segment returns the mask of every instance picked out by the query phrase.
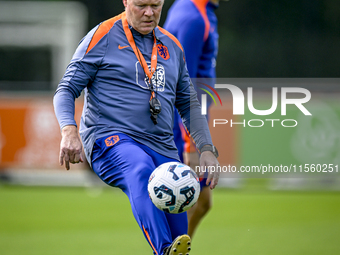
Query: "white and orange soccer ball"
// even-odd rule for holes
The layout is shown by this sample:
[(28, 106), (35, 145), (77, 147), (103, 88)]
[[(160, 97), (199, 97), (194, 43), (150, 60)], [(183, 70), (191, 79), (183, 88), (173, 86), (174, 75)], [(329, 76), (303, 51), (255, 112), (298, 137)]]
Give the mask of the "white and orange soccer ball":
[(196, 203), (200, 192), (200, 185), (199, 180), (195, 172), (187, 165), (177, 162), (169, 162), (161, 165), (155, 169), (149, 177), (148, 188), (149, 196), (155, 206), (159, 209), (165, 212), (175, 214), (185, 212)]

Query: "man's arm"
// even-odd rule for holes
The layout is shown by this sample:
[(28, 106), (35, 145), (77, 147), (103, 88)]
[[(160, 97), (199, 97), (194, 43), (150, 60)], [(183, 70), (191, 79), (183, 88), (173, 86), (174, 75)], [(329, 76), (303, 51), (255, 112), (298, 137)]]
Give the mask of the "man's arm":
[[(199, 68), (200, 60), (204, 51), (205, 39), (206, 41), (205, 34), (208, 24), (205, 23), (204, 19), (200, 13), (196, 13), (187, 17), (183, 21), (183, 16), (179, 13), (172, 10), (165, 23), (165, 27), (169, 29), (169, 31), (174, 33), (181, 44), (184, 50), (186, 59), (187, 68), (189, 72), (190, 77), (195, 78), (199, 77)], [(191, 140), (187, 134), (183, 134), (185, 142), (184, 162), (189, 165), (190, 165), (196, 161), (196, 165), (200, 165), (197, 160), (192, 161), (193, 153), (197, 153), (195, 149), (192, 153), (189, 151), (197, 146), (193, 145)], [(210, 98), (208, 98), (208, 103), (210, 103)], [(196, 85), (194, 85), (194, 86), (197, 91)]]
[[(197, 98), (197, 94), (190, 80), (189, 76), (184, 60), (181, 63), (181, 67), (179, 81), (177, 88), (176, 100), (175, 104), (183, 121), (183, 123), (186, 128), (188, 132), (195, 142), (197, 148), (199, 152), (204, 146), (209, 145), (213, 145), (207, 121), (205, 117), (201, 113), (201, 107), (199, 103)], [(213, 153), (209, 151), (204, 151), (200, 157), (200, 166), (202, 170), (205, 167), (213, 166), (216, 169), (219, 164), (218, 161)], [(216, 170), (215, 172), (210, 171), (207, 180), (207, 184), (211, 183), (210, 184), (210, 188), (213, 189), (218, 184), (219, 174)]]
[(62, 137), (60, 148), (59, 161), (62, 166), (65, 161), (65, 167), (68, 171), (70, 167), (69, 163), (76, 163), (83, 162), (82, 151), (82, 144), (80, 140), (76, 122), (74, 118), (75, 112), (75, 99), (81, 95), (82, 90), (94, 81), (98, 69), (100, 65), (106, 49), (106, 45), (105, 38), (88, 52), (88, 48), (92, 38), (97, 28), (95, 28), (81, 41), (65, 73), (58, 86), (53, 99), (55, 113), (61, 129)]

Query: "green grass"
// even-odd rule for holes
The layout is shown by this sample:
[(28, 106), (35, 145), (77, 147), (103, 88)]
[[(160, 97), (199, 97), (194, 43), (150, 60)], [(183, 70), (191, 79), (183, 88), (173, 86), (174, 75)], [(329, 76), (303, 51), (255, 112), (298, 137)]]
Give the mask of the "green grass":
[[(116, 189), (107, 188), (97, 197), (90, 196), (84, 188), (51, 188), (0, 186), (0, 254), (9, 255), (69, 255), (88, 255), (115, 254), (134, 255), (153, 254), (133, 217), (126, 196)], [(221, 254), (234, 255), (301, 255), (340, 254), (340, 245), (338, 240), (340, 235), (340, 193), (324, 192), (271, 192), (259, 187), (239, 190), (231, 190), (219, 189), (214, 192), (214, 207), (208, 216), (202, 223), (193, 241), (193, 255)]]

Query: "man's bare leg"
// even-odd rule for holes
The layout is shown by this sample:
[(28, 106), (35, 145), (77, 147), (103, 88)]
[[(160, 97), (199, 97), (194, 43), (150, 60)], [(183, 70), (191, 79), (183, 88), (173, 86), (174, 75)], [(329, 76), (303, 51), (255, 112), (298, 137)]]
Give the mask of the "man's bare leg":
[(188, 235), (192, 238), (199, 224), (204, 217), (208, 212), (212, 206), (212, 193), (209, 187), (210, 186), (205, 186), (202, 190), (198, 199), (198, 200), (194, 206), (187, 211), (188, 221), (189, 225), (188, 226)]

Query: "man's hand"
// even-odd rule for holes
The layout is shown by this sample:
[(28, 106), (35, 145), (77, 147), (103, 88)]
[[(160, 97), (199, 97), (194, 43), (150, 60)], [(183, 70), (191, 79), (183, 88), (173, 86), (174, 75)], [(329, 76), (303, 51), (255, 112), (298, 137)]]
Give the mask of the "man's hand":
[[(204, 175), (203, 169), (207, 169), (208, 171), (208, 175), (206, 183), (208, 186), (210, 183), (210, 189), (214, 189), (218, 183), (220, 173), (219, 172), (217, 169), (217, 168), (219, 165), (219, 163), (215, 156), (212, 152), (208, 151), (203, 151), (200, 157), (200, 174)], [(211, 171), (214, 170), (216, 171)]]
[(65, 160), (65, 167), (68, 171), (70, 169), (70, 165), (69, 163), (75, 164), (76, 163), (83, 162), (82, 149), (82, 144), (79, 137), (77, 129), (77, 127), (72, 125), (68, 125), (70, 126), (65, 126), (62, 130), (62, 138), (60, 146), (60, 153), (59, 157), (60, 165), (62, 166)]

